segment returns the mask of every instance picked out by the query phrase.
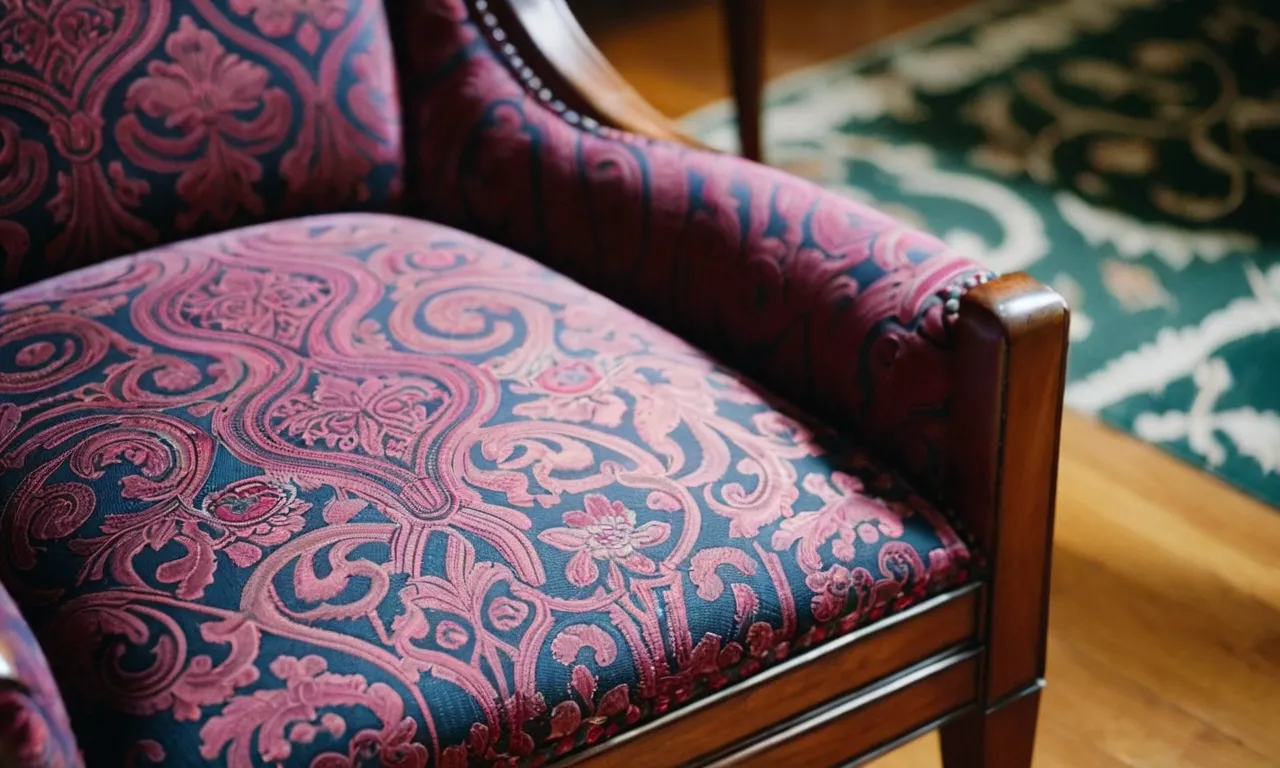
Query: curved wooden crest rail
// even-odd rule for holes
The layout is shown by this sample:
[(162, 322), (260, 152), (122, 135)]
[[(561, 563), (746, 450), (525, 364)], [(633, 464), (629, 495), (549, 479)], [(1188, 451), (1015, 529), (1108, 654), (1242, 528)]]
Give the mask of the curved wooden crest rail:
[[(1045, 658), (1049, 569), (1069, 313), (1060, 297), (1025, 275), (1015, 273), (977, 287), (964, 296), (955, 329), (958, 348), (951, 430), (954, 449), (943, 501), (957, 513), (988, 562), (982, 579), (823, 646), (571, 758), (565, 765), (598, 767), (838, 765), (866, 760), (939, 727), (946, 768), (1027, 768), (1030, 764)], [(563, 0), (468, 0), (492, 44), (535, 95), (572, 123), (606, 127), (696, 145), (630, 87), (593, 45)]]

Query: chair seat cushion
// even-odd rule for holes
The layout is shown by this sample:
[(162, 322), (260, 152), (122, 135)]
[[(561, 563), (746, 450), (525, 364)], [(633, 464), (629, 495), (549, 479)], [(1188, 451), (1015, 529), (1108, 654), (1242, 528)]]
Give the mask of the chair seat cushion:
[(943, 515), (855, 442), (820, 428), (678, 338), (528, 259), (453, 229), (396, 217), (356, 214), (287, 221), (195, 240), (92, 267), (0, 296), (0, 575), (40, 637), (63, 690), (89, 764), (207, 759), (235, 765), (488, 764), (515, 757), (548, 758), (615, 734), (968, 578), (970, 551)]

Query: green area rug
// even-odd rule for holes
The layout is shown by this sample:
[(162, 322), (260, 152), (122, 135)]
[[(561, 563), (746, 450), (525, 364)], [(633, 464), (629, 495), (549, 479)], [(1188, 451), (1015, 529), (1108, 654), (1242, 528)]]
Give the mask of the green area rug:
[[(999, 271), (1027, 270), (1065, 295), (1074, 310), (1067, 402), (1203, 467), (1272, 504), (1280, 507), (1280, 4), (1265, 0), (1059, 0), (985, 5), (857, 55), (789, 76), (770, 87), (766, 125), (768, 161), (925, 228)], [(734, 147), (734, 123), (727, 103), (688, 116), (685, 127), (714, 146)]]

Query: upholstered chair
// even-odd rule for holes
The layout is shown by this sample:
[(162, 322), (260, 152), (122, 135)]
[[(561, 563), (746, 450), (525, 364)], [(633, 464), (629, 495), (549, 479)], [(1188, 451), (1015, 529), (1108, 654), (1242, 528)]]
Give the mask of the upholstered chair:
[(940, 726), (947, 767), (1029, 765), (1044, 664), (1048, 568), (1066, 320), (1059, 297), (1022, 276), (996, 277), (923, 232), (776, 170), (688, 145), (602, 61), (560, 2), (548, 0), (109, 0), (0, 4), (0, 762), (9, 765), (449, 766), (762, 764), (820, 766), (861, 759)]

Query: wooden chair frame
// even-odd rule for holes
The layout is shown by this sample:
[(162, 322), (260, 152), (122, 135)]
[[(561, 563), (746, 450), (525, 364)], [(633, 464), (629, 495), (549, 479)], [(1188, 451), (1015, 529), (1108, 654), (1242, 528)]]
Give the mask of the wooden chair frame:
[[(572, 757), (565, 765), (640, 768), (677, 765), (734, 766), (819, 766), (865, 761), (933, 729), (939, 729), (946, 768), (1026, 768), (1030, 764), (1045, 664), (1051, 545), (1069, 313), (1061, 297), (1024, 275), (1009, 275), (973, 289), (962, 300), (955, 331), (957, 350), (951, 429), (952, 459), (942, 493), (987, 560), (981, 579), (839, 639)], [(517, 60), (532, 91), (601, 124), (657, 138), (695, 144), (632, 89), (595, 48), (563, 0), (467, 0), (494, 48)]]

